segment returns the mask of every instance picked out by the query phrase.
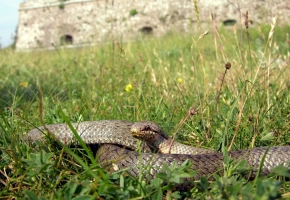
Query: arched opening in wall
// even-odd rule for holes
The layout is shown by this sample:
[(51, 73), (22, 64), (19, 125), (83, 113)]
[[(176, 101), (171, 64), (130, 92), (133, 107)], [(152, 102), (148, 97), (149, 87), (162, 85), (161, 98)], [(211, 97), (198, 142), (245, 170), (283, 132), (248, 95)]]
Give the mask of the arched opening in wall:
[(237, 22), (237, 21), (233, 19), (229, 19), (224, 21), (223, 20), (223, 25), (226, 26), (232, 26), (236, 24)]
[(139, 32), (145, 35), (149, 35), (153, 33), (153, 28), (149, 26), (146, 26), (142, 27), (140, 30), (139, 28)]
[(70, 35), (63, 35), (62, 37), (61, 35), (60, 41), (60, 45), (69, 45), (73, 44), (73, 37)]

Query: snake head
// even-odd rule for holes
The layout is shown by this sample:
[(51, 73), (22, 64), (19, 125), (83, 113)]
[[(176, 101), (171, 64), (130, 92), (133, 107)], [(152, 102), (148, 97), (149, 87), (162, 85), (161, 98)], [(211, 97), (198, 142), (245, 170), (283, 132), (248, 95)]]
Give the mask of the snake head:
[(160, 126), (155, 123), (151, 121), (141, 121), (139, 122), (135, 122), (132, 126), (130, 130), (131, 135), (137, 138), (145, 141), (149, 141), (157, 137), (162, 137), (166, 139), (168, 139), (168, 137), (164, 132)]

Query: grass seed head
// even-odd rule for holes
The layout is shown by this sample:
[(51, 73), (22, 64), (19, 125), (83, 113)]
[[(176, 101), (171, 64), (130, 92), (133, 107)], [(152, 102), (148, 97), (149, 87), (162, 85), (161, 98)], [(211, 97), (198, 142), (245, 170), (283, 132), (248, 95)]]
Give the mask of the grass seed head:
[(229, 62), (228, 61), (225, 65), (225, 67), (227, 70), (231, 69), (231, 63)]

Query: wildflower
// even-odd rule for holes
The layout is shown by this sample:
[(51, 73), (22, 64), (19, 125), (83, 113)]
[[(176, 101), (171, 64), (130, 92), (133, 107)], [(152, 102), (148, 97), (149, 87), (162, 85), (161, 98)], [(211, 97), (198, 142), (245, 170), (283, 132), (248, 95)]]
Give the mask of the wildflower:
[(133, 88), (132, 84), (127, 84), (125, 88), (125, 91), (129, 93), (130, 92), (134, 89)]
[(177, 82), (180, 83), (184, 82), (183, 81), (182, 78), (177, 78)]
[(23, 81), (19, 83), (19, 86), (26, 88), (28, 87), (28, 82), (24, 81)]

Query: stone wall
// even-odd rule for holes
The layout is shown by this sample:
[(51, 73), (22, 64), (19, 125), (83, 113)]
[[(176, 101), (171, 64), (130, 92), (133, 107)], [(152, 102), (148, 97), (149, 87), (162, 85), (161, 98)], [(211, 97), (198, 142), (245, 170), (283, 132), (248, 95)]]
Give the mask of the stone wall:
[[(156, 36), (160, 36), (173, 29), (186, 32), (193, 32), (197, 27), (197, 19), (193, 1), (189, 0), (64, 0), (28, 0), (20, 4), (19, 14), (18, 37), (16, 45), (17, 50), (21, 51), (42, 48), (49, 49), (53, 49), (64, 44), (69, 47), (93, 45), (100, 42), (111, 40), (124, 40), (133, 39), (142, 34), (151, 34)], [(266, 23), (270, 24), (273, 16), (279, 16), (281, 23), (287, 23), (290, 15), (290, 8), (286, 1), (278, 0), (245, 0), (241, 2), (237, 0), (217, 0), (213, 1), (198, 1), (197, 4), (199, 12), (199, 22), (210, 26), (213, 16), (217, 25), (221, 25), (228, 22), (243, 22), (244, 20), (246, 11), (248, 11), (250, 20), (253, 24), (262, 23)]]

